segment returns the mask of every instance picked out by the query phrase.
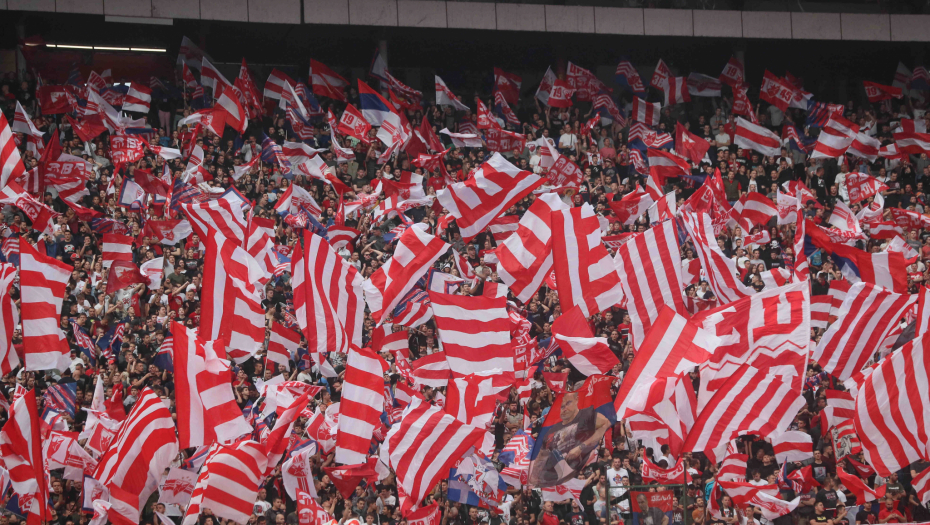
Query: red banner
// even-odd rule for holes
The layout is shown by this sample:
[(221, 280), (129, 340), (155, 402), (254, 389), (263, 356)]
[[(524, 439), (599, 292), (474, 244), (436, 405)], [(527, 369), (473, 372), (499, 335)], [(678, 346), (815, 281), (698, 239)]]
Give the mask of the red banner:
[(117, 170), (122, 166), (136, 161), (142, 158), (144, 154), (144, 142), (141, 138), (125, 135), (115, 134), (110, 137), (111, 160), (114, 166)]
[(548, 173), (548, 177), (550, 184), (556, 187), (578, 187), (583, 179), (583, 172), (575, 163), (571, 161), (565, 155), (560, 155), (549, 169)]
[(648, 458), (644, 458), (642, 463), (641, 474), (644, 482), (648, 482), (655, 481), (661, 484), (682, 484), (684, 480), (690, 482), (690, 475), (685, 479), (685, 469), (682, 459), (679, 459), (675, 466), (670, 469), (663, 469), (650, 462)]
[(490, 151), (499, 152), (511, 151), (517, 149), (522, 150), (526, 145), (526, 137), (521, 134), (506, 131), (496, 128), (490, 128), (485, 133), (486, 142), (487, 146)]
[(407, 521), (408, 525), (439, 525), (441, 517), (438, 503), (433, 503), (433, 504), (423, 507), (413, 512), (407, 516)]

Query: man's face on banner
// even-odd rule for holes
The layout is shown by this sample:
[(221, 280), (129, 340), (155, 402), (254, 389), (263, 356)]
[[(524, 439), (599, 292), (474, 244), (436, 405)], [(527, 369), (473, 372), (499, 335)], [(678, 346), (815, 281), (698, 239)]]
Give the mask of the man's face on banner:
[(563, 424), (567, 425), (575, 418), (578, 412), (577, 399), (577, 393), (568, 393), (563, 396), (560, 409), (560, 417)]

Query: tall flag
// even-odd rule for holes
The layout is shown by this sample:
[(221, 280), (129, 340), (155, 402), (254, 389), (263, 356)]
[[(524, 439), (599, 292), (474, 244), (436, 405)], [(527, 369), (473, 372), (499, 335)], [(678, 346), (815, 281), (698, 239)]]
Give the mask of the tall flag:
[(8, 186), (8, 181), (22, 178), (26, 171), (20, 155), (11, 129), (4, 115), (0, 115), (0, 188)]
[(302, 250), (298, 244), (291, 262), (295, 312), (301, 331), (308, 342), (307, 347), (316, 362), (320, 362), (320, 355), (332, 351), (344, 353), (352, 346), (361, 346), (364, 308), (362, 289), (363, 278), (355, 268), (336, 253), (324, 238), (304, 231)]
[(500, 92), (508, 104), (515, 105), (519, 103), (520, 91), (522, 84), (522, 78), (515, 74), (506, 72), (498, 68), (494, 68), (494, 75), (496, 91)]
[(60, 328), (59, 318), (67, 285), (73, 269), (62, 262), (41, 254), (27, 242), (22, 242), (20, 246), (21, 254), (21, 311), (23, 327), (23, 340), (25, 359), (25, 369), (36, 370), (62, 369), (70, 363), (70, 348), (65, 337)]
[(615, 78), (618, 84), (638, 97), (646, 97), (646, 91), (641, 78), (635, 67), (629, 59), (623, 58), (618, 65), (615, 74)]
[(436, 323), (453, 378), (495, 369), (505, 373), (514, 371), (513, 356), (510, 331), (511, 320), (507, 310), (505, 297), (493, 298), (481, 296), (467, 296), (430, 292), (430, 299)]
[(367, 461), (374, 430), (382, 425), (380, 419), (384, 405), (384, 373), (390, 369), (386, 362), (369, 348), (361, 349), (354, 347), (349, 350), (346, 362), (346, 370), (341, 400), (339, 424), (336, 439), (335, 461), (344, 464), (357, 464)]
[(135, 511), (137, 522), (140, 509), (157, 487), (165, 471), (176, 458), (179, 450), (174, 421), (171, 413), (158, 395), (146, 387), (141, 392), (127, 419), (122, 423), (116, 436), (100, 458), (93, 477), (110, 490), (111, 502), (115, 493), (119, 494), (118, 499)]
[(233, 440), (252, 431), (251, 426), (246, 423), (236, 402), (229, 378), (231, 373), (222, 342), (212, 341), (207, 342), (197, 337), (196, 332), (178, 323), (172, 323), (171, 328), (173, 336), (173, 364), (175, 371), (177, 421), (180, 447), (187, 448), (209, 444), (217, 441), (224, 442)]
[(12, 338), (15, 328), (19, 323), (19, 309), (14, 306), (12, 297), (10, 293), (16, 274), (16, 266), (4, 263), (0, 265), (0, 375), (7, 375), (21, 363), (12, 343)]

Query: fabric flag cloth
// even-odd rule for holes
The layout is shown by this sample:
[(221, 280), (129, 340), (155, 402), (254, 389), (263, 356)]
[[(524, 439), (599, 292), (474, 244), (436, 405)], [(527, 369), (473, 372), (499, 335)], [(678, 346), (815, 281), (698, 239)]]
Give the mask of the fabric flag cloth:
[(0, 375), (7, 375), (15, 368), (20, 365), (19, 357), (13, 346), (12, 339), (15, 328), (19, 323), (19, 309), (14, 305), (10, 292), (17, 273), (16, 268), (13, 264), (1, 263), (0, 268)]
[(276, 322), (272, 322), (267, 351), (267, 359), (273, 362), (283, 365), (289, 369), (289, 362), (296, 357), (297, 352), (300, 347), (301, 337), (300, 333), (294, 331)]
[(371, 444), (373, 432), (381, 423), (379, 418), (384, 409), (384, 374), (390, 369), (384, 360), (368, 348), (361, 349), (354, 347), (349, 350), (346, 362), (346, 370), (340, 409), (341, 414), (336, 441), (335, 461), (344, 464), (353, 464), (366, 462)]
[(779, 156), (782, 145), (781, 140), (775, 133), (760, 125), (747, 121), (741, 117), (737, 117), (737, 121), (736, 132), (734, 138), (734, 144), (738, 146), (759, 152), (766, 156)]
[(700, 368), (701, 380), (697, 404), (702, 407), (743, 364), (749, 364), (756, 368), (790, 380), (795, 391), (800, 393), (807, 363), (809, 342), (810, 338), (808, 284), (802, 281), (777, 288), (764, 290), (758, 294), (696, 314), (691, 321), (718, 337), (720, 341), (712, 355)]
[(732, 56), (724, 68), (719, 77), (720, 81), (734, 88), (744, 83), (745, 74), (744, 71), (744, 66), (736, 56)]
[(771, 436), (770, 439), (777, 461), (781, 464), (788, 462), (799, 462), (804, 461), (813, 457), (813, 446), (811, 436), (805, 432), (797, 431), (785, 431), (779, 434)]
[(856, 503), (867, 503), (873, 501), (884, 499), (887, 488), (887, 485), (883, 485), (875, 490), (871, 489), (861, 478), (856, 475), (848, 473), (841, 468), (837, 468), (837, 474), (840, 481), (846, 489), (850, 491), (856, 498)]
[(251, 427), (245, 420), (237, 404), (229, 378), (231, 374), (222, 341), (204, 341), (198, 338), (196, 332), (178, 323), (172, 323), (171, 328), (173, 339), (173, 364), (175, 371), (177, 422), (180, 445), (184, 449), (217, 442), (226, 442), (252, 432)]
[(683, 446), (683, 451), (703, 451), (714, 463), (721, 457), (729, 441), (742, 434), (751, 433), (765, 437), (787, 427), (806, 400), (797, 392), (793, 392), (791, 381), (778, 376), (772, 376), (748, 365), (742, 365), (724, 384), (701, 410)]
[(489, 159), (467, 181), (456, 183), (437, 192), (437, 199), (455, 218), (463, 239), (467, 242), (483, 231), (487, 226), (515, 203), (543, 184), (545, 179), (529, 171), (521, 170), (506, 160), (497, 152)]
[(839, 115), (833, 115), (823, 128), (812, 153), (810, 158), (837, 158), (844, 154), (856, 138), (860, 127)]
[(326, 65), (318, 61), (311, 59), (310, 64), (311, 87), (314, 94), (345, 102), (346, 98), (344, 90), (349, 84), (347, 80), (333, 71)]
[(361, 110), (365, 120), (372, 126), (381, 126), (384, 120), (392, 111), (392, 105), (366, 83), (359, 79), (358, 81), (359, 95)]
[(218, 445), (204, 465), (198, 478), (191, 501), (181, 525), (192, 525), (198, 522), (198, 517), (202, 508), (209, 508), (216, 516), (229, 519), (238, 523), (247, 523), (253, 512), (254, 504), (267, 463), (264, 446), (251, 440), (237, 442), (233, 445)]
[(497, 247), (496, 253), (499, 261), (498, 272), (501, 279), (520, 301), (526, 302), (537, 292), (543, 281), (550, 272), (552, 265), (552, 243), (551, 216), (553, 211), (567, 210), (568, 206), (555, 193), (546, 193), (538, 197), (520, 220), (517, 231)]
[(408, 513), (416, 508), (425, 496), (439, 481), (447, 476), (450, 468), (465, 455), (470, 448), (480, 443), (485, 433), (484, 429), (464, 424), (440, 409), (422, 401), (417, 398), (408, 406), (400, 422), (392, 427), (386, 438), (388, 445), (390, 465), (396, 473), (399, 496), (399, 506), (404, 513)]
[(634, 120), (641, 122), (650, 127), (655, 127), (659, 125), (661, 114), (661, 104), (657, 102), (653, 103), (649, 103), (638, 97), (634, 97), (632, 107), (631, 114)]
[(720, 304), (726, 304), (741, 298), (752, 295), (755, 291), (736, 279), (737, 271), (735, 261), (726, 257), (717, 245), (712, 220), (709, 215), (684, 212), (682, 216), (685, 228), (693, 241), (703, 269), (707, 274), (707, 280)]
[(449, 245), (440, 239), (431, 235), (416, 227), (406, 228), (398, 240), (394, 255), (369, 278), (363, 282), (365, 299), (378, 326), (383, 323), (393, 311), (404, 295), (448, 249)]
[(882, 361), (865, 379), (859, 387), (856, 402), (855, 427), (868, 463), (873, 466), (879, 476), (886, 477), (914, 462), (927, 457), (927, 444), (930, 433), (930, 420), (925, 415), (928, 409), (926, 393), (930, 387), (930, 365), (925, 357), (930, 343), (930, 332), (917, 339), (911, 341)]
[(0, 115), (0, 188), (5, 188), (10, 180), (17, 180), (23, 177), (26, 171), (11, 129), (5, 115)]
[(102, 252), (101, 261), (104, 268), (108, 268), (115, 261), (132, 261), (132, 247), (135, 237), (109, 233), (102, 236)]
[(839, 311), (838, 320), (830, 326), (811, 355), (811, 359), (816, 361), (822, 366), (824, 371), (842, 380), (848, 379), (855, 373), (860, 371), (878, 347), (898, 324), (903, 314), (917, 303), (917, 296), (893, 293), (881, 287), (869, 283), (861, 282), (852, 286), (846, 296)]
[(683, 285), (682, 280), (681, 260), (677, 240), (677, 229), (675, 221), (667, 221), (652, 228), (618, 248), (614, 260), (627, 303), (627, 307), (631, 317), (631, 335), (634, 345), (637, 349), (664, 304), (680, 315), (686, 315), (687, 311), (682, 296)]
[(619, 201), (614, 200), (608, 203), (612, 210), (623, 225), (628, 226), (634, 224), (654, 203), (652, 196), (647, 193), (637, 184), (634, 190), (621, 198)]
[(294, 297), (295, 314), (302, 333), (308, 342), (307, 348), (312, 355), (317, 356), (325, 352), (335, 351), (345, 353), (351, 345), (360, 346), (362, 342), (362, 325), (364, 310), (362, 291), (362, 278), (356, 269), (337, 254), (324, 238), (305, 231), (303, 235), (303, 250), (298, 246), (291, 262), (292, 282)]
[(442, 105), (453, 106), (454, 110), (461, 111), (469, 110), (468, 106), (462, 103), (451, 91), (440, 77), (436, 74), (435, 79), (436, 105)]
[(610, 426), (617, 422), (612, 405), (611, 387), (612, 379), (607, 376), (595, 375), (588, 378), (582, 387), (575, 391), (559, 394), (553, 402), (553, 407), (560, 408), (550, 410), (542, 425), (532, 451), (528, 482), (530, 486), (541, 488), (554, 487), (574, 478), (588, 464)]
[(712, 333), (693, 323), (667, 306), (661, 305), (657, 315), (640, 343), (639, 347), (620, 387), (615, 403), (617, 416), (623, 418), (632, 393), (637, 384), (646, 384), (653, 380), (679, 376), (707, 360), (719, 343), (719, 339)]
[(566, 312), (576, 305), (581, 307), (582, 312), (586, 317), (622, 302), (623, 292), (613, 261), (601, 241), (600, 222), (592, 207), (586, 203), (581, 207), (552, 212), (553, 258), (553, 265), (556, 281), (559, 285), (559, 298), (562, 311)]
[(678, 153), (685, 156), (695, 164), (699, 164), (706, 154), (710, 147), (709, 143), (702, 138), (690, 132), (681, 124), (676, 122), (676, 130), (675, 146)]
[(265, 320), (260, 295), (255, 285), (262, 280), (263, 273), (257, 262), (241, 247), (244, 236), (237, 243), (217, 231), (211, 231), (209, 235), (200, 235), (205, 245), (201, 315), (201, 323), (198, 333), (203, 340), (223, 340), (226, 344), (227, 353), (233, 361), (240, 363), (252, 356), (263, 346), (265, 337)]
[(176, 458), (179, 448), (172, 415), (158, 395), (148, 388), (144, 388), (127, 418), (122, 424), (116, 436), (101, 457), (93, 476), (110, 491), (112, 502), (114, 494), (118, 492), (124, 508), (131, 508), (136, 515), (137, 523), (139, 511), (144, 503), (155, 490), (164, 472)]
[(552, 326), (553, 337), (557, 340), (564, 356), (578, 372), (586, 376), (609, 373), (620, 362), (607, 344), (606, 338), (595, 338), (580, 308), (576, 306), (556, 319)]
[(130, 85), (123, 102), (122, 111), (127, 111), (143, 113), (149, 113), (151, 102), (151, 95), (152, 91), (149, 87), (133, 81)]
[(70, 348), (64, 335), (61, 330), (59, 318), (66, 289), (73, 269), (64, 263), (40, 253), (27, 242), (20, 242), (21, 313), (23, 328), (24, 363), (26, 370), (46, 370), (55, 369), (62, 370), (70, 364)]
[(672, 153), (656, 148), (648, 148), (647, 153), (649, 165), (649, 173), (656, 181), (660, 186), (664, 186), (667, 178), (677, 178), (683, 175), (690, 175), (691, 169), (686, 160)]
[(866, 94), (870, 103), (875, 103), (894, 98), (898, 98), (899, 99), (903, 97), (902, 88), (898, 87), (884, 85), (868, 81), (863, 81)]
[[(49, 518), (47, 502), (48, 498), (48, 485), (45, 472), (40, 431), (40, 419), (38, 414), (35, 388), (31, 389), (14, 401), (6, 422), (0, 431), (0, 459), (8, 472), (9, 480), (14, 492), (20, 496), (20, 508), (28, 514), (28, 523), (39, 523)], [(5, 490), (6, 486), (5, 481), (0, 487)], [(28, 506), (23, 504), (26, 500), (30, 501)]]
[(512, 373), (514, 369), (510, 330), (511, 322), (506, 305), (506, 298), (493, 298), (481, 296), (465, 296), (431, 292), (429, 294), (440, 339), (453, 377), (460, 377), (493, 369)]

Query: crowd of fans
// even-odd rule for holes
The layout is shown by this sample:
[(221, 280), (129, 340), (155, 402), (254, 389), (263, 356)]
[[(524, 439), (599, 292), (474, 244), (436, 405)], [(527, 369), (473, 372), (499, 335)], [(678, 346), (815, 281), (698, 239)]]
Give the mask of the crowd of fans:
[[(204, 249), (195, 235), (175, 245), (160, 244), (143, 233), (144, 220), (163, 218), (129, 211), (115, 204), (120, 183), (138, 168), (162, 173), (166, 160), (148, 151), (142, 160), (114, 172), (106, 133), (85, 144), (62, 116), (42, 116), (35, 99), (36, 78), (8, 73), (0, 81), (1, 108), (10, 123), (18, 100), (47, 140), (58, 133), (65, 152), (84, 158), (94, 167), (82, 204), (124, 224), (137, 239), (132, 251), (135, 264), (163, 255), (165, 279), (156, 290), (142, 285), (107, 297), (107, 275), (101, 264), (101, 233), (82, 220), (52, 192), (44, 194), (44, 202), (60, 213), (53, 235), (42, 235), (47, 253), (74, 268), (62, 312), (62, 326), (73, 348), (71, 369), (41, 373), (18, 370), (0, 379), (1, 394), (9, 401), (17, 384), (43, 392), (54, 383), (76, 383), (78, 411), (66, 420), (73, 432), (82, 430), (98, 376), (104, 383), (108, 400), (120, 399), (127, 414), (143, 386), (173, 400), (173, 374), (154, 363), (172, 320), (198, 327)], [(729, 202), (751, 191), (775, 199), (777, 186), (800, 179), (813, 191), (822, 207), (809, 206), (806, 215), (816, 223), (826, 220), (836, 201), (849, 201), (844, 181), (848, 172), (867, 172), (886, 184), (885, 207), (901, 207), (924, 213), (928, 198), (924, 186), (930, 167), (928, 156), (871, 162), (855, 157), (816, 161), (786, 146), (778, 157), (768, 157), (734, 146), (735, 117), (730, 112), (731, 100), (725, 97), (663, 108), (659, 130), (672, 133), (679, 122), (709, 143), (709, 161), (693, 167), (691, 178), (670, 179), (663, 191), (675, 191), (679, 205), (719, 167)], [(598, 450), (598, 460), (584, 469), (585, 486), (579, 501), (543, 502), (538, 489), (509, 489), (506, 514), (449, 500), (443, 482), (427, 497), (442, 507), (442, 525), (475, 525), (508, 521), (520, 525), (615, 525), (631, 523), (631, 491), (657, 490), (641, 479), (640, 466), (644, 456), (662, 468), (676, 464), (665, 447), (633, 440), (621, 421)], [(565, 109), (541, 107), (526, 88), (515, 110), (523, 125), (507, 128), (527, 135), (528, 145), (545, 136), (585, 172), (578, 191), (564, 195), (575, 207), (587, 202), (611, 222), (609, 235), (649, 228), (646, 215), (627, 227), (614, 219), (609, 202), (645, 185), (647, 173), (637, 173), (627, 143), (628, 125), (602, 120), (590, 135), (582, 131), (591, 114), (589, 102)], [(859, 502), (837, 479), (839, 468), (857, 475), (847, 457), (866, 463), (860, 452), (838, 460), (832, 438), (820, 423), (827, 381), (809, 381), (804, 393), (808, 402), (791, 427), (811, 435), (815, 448), (812, 473), (820, 486), (800, 495), (782, 487), (782, 499), (802, 498), (795, 512), (776, 520), (781, 525), (930, 522), (929, 510), (917, 500), (909, 480), (927, 465), (915, 465), (887, 479), (867, 476), (870, 487), (886, 486), (886, 497), (874, 503)], [(271, 103), (240, 138), (228, 127), (222, 137), (205, 130), (194, 141), (204, 149), (204, 165), (213, 177), (210, 186), (235, 189), (252, 202), (254, 215), (276, 220), (275, 242), (285, 254), (297, 245), (300, 231), (284, 222), (272, 207), (290, 183), (305, 187), (322, 207), (321, 225), (332, 225), (339, 199), (332, 186), (299, 174), (285, 176), (278, 165), (262, 161), (236, 181), (232, 169), (259, 155), (266, 135), (279, 144), (296, 138), (283, 112)], [(422, 173), (427, 196), (446, 186), (440, 171), (426, 173), (402, 153), (382, 165), (378, 160), (383, 148), (372, 130), (368, 141), (338, 137), (356, 158), (340, 163), (331, 151), (322, 154), (327, 165), (350, 189), (346, 201), (374, 192), (381, 179), (400, 170)], [(397, 507), (397, 492), (392, 475), (377, 485), (362, 484), (350, 498), (343, 498), (320, 468), (333, 465), (333, 456), (319, 454), (312, 459), (320, 503), (340, 524), (354, 517), (369, 524), (406, 525)], [(692, 482), (676, 486), (671, 520), (648, 525), (767, 523), (757, 508), (736, 509), (725, 495), (720, 502), (722, 520), (708, 514), (707, 504), (717, 467), (699, 453), (684, 455)], [(324, 408), (340, 400), (344, 359), (330, 356), (339, 378), (326, 378), (296, 360), (286, 367), (265, 361), (263, 352), (236, 367), (231, 382), (241, 407), (261, 400), (256, 382), (276, 376), (325, 386), (312, 404)], [(768, 226), (772, 240), (764, 245), (742, 246), (743, 232), (731, 227), (717, 238), (723, 252), (737, 261), (743, 282), (761, 289), (764, 270), (793, 266), (794, 226), (776, 226), (774, 217)], [(366, 279), (392, 256), (393, 244), (384, 238), (399, 220), (374, 223), (370, 213), (345, 218), (361, 235), (340, 252)], [(887, 145), (900, 118), (924, 119), (923, 105), (900, 102), (872, 106), (851, 100), (845, 104), (845, 116)], [(176, 122), (192, 113), (188, 93), (181, 98), (155, 91), (148, 121), (156, 131), (150, 143), (180, 149), (187, 129)], [(479, 279), (475, 285), (464, 284), (457, 293), (482, 294), (485, 281), (499, 281), (494, 264), (485, 258), (497, 245), (488, 232), (465, 244), (453, 223), (440, 234), (467, 258)], [(627, 312), (616, 306), (588, 319), (596, 335), (605, 338), (621, 364), (611, 372), (619, 379), (633, 358)], [(569, 386), (585, 378), (556, 354), (536, 369), (527, 411), (532, 435), (538, 431), (556, 396), (541, 372), (568, 372)], [(250, 524), (297, 524), (296, 503), (282, 492), (278, 469), (259, 492)], [(88, 523), (89, 515), (81, 512), (81, 485), (51, 471), (51, 498), (58, 525)], [(530, 336), (543, 340), (551, 336), (551, 324), (560, 314), (557, 291), (544, 285), (528, 303), (518, 305), (531, 325)], [(740, 443), (749, 457), (746, 479), (758, 484), (776, 481), (780, 468), (768, 443), (745, 438)], [(121, 345), (110, 362), (101, 357), (95, 367), (74, 339), (72, 323), (84, 329), (97, 344), (116, 323), (127, 322)], [(411, 124), (427, 119), (434, 129), (470, 130), (477, 114), (425, 103), (422, 109), (406, 111)], [(524, 412), (515, 391), (499, 406), (492, 424), (498, 442), (493, 461), (508, 438), (524, 426)], [(266, 321), (287, 324), (286, 314), (294, 302), (287, 272), (264, 287)], [(448, 172), (462, 181), (491, 155), (486, 148), (452, 148), (444, 160)], [(912, 294), (928, 276), (930, 230), (907, 231), (906, 243), (921, 254), (907, 274)], [(818, 250), (809, 256), (814, 294), (826, 294), (831, 280), (845, 278), (827, 254)], [(35, 245), (41, 238), (17, 207), (2, 207), (3, 233)], [(411, 361), (438, 350), (433, 321), (410, 330)], [(784, 114), (773, 106), (758, 111), (759, 122), (779, 134), (785, 121), (804, 127), (805, 112), (793, 109)], [(437, 232), (437, 221), (447, 213), (436, 203), (408, 210), (407, 216)], [(538, 151), (529, 147), (502, 154), (519, 167), (540, 172)], [(310, 147), (329, 149), (331, 138), (325, 119), (319, 118)], [(713, 304), (713, 295), (704, 283), (688, 287), (688, 296)], [(142, 523), (156, 523), (157, 491), (143, 510)], [(532, 194), (505, 213), (521, 216), (535, 199)], [(173, 179), (182, 175), (187, 159), (167, 161)], [(450, 255), (438, 260), (437, 269), (459, 275)], [(38, 163), (22, 139), (20, 148), (27, 170)], [(321, 99), (324, 112), (330, 108), (338, 119), (346, 104)], [(8, 506), (0, 514), (0, 525), (22, 521)], [(368, 346), (375, 323), (366, 312), (363, 343)], [(856, 244), (869, 252), (882, 248), (886, 240), (870, 240)], [(203, 511), (199, 522), (204, 525), (228, 522)], [(694, 259), (696, 252), (688, 240), (680, 250), (685, 259)], [(424, 398), (434, 402), (442, 392), (424, 386)], [(619, 107), (629, 116), (631, 97), (623, 94)], [(355, 88), (348, 91), (349, 103), (360, 106)], [(177, 459), (176, 466), (195, 451), (186, 449)], [(820, 367), (810, 364), (808, 377), (816, 377)], [(872, 200), (850, 205), (857, 212)], [(481, 93), (487, 106), (494, 106), (487, 93)], [(391, 382), (401, 380), (392, 366)], [(305, 418), (300, 419), (295, 431), (302, 432)], [(8, 417), (0, 407), (0, 426)], [(787, 473), (803, 466), (792, 462)]]

